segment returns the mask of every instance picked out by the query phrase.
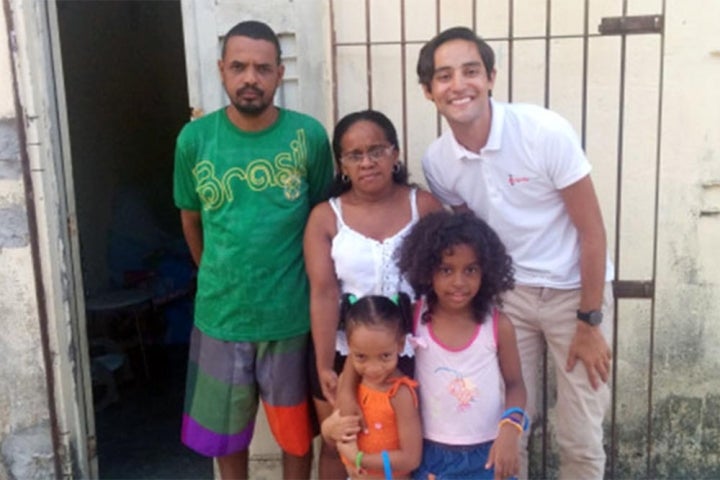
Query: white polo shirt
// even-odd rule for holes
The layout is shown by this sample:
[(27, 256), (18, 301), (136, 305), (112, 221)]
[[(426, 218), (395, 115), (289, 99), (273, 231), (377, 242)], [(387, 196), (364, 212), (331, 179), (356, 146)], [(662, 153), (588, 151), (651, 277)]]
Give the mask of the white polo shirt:
[[(573, 184), (589, 174), (591, 167), (572, 127), (564, 118), (551, 111), (535, 105), (497, 103), (491, 99), (492, 114), (491, 127), (487, 144), (477, 153), (469, 151), (457, 142), (450, 129), (430, 145), (422, 160), (425, 177), (432, 192), (443, 202), (451, 206), (456, 206), (466, 203), (477, 215), (493, 227), (503, 241), (514, 262), (516, 284), (568, 289), (580, 288), (580, 249), (578, 233), (567, 212), (559, 190)], [(613, 266), (608, 256), (606, 275), (607, 282), (614, 277)]]

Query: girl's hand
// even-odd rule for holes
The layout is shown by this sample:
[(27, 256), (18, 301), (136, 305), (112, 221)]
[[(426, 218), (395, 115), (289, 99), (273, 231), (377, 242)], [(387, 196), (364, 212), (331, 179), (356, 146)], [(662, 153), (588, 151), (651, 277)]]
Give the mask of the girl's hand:
[(355, 442), (357, 438), (357, 434), (360, 430), (360, 417), (355, 415), (341, 416), (339, 410), (335, 410), (330, 416), (323, 421), (321, 427), (323, 438), (336, 442)]
[(521, 436), (519, 431), (511, 425), (503, 424), (500, 428), (498, 435), (491, 448), (488, 458), (488, 462), (486, 466), (488, 469), (494, 467), (494, 476), (496, 480), (518, 475), (520, 464), (519, 458), (520, 438)]
[(335, 406), (338, 381), (338, 375), (332, 368), (320, 370), (318, 372), (318, 376), (320, 385), (325, 398), (331, 405)]
[(356, 372), (349, 366), (351, 362), (346, 362), (343, 372), (339, 377), (337, 394), (335, 407), (339, 410), (343, 416), (358, 416), (360, 419), (360, 425), (362, 430), (366, 430), (366, 425), (363, 418), (361, 409), (358, 403), (356, 393), (360, 379)]
[(358, 450), (357, 442), (352, 441), (350, 442), (337, 442), (336, 446), (339, 454), (354, 465)]

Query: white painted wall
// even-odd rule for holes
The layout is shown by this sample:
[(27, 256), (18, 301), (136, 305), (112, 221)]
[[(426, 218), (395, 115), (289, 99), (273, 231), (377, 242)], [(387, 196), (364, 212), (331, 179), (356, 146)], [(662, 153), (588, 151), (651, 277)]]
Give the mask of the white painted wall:
[[(0, 118), (7, 118), (14, 117), (14, 109), (12, 93), (12, 82), (9, 46), (7, 40), (0, 43), (0, 88), (2, 88), (2, 92), (0, 95)], [(0, 13), (0, 33), (2, 33), (2, 38), (7, 39), (7, 33), (4, 8)]]
[[(655, 434), (658, 440), (657, 457), (665, 459), (658, 476), (678, 477), (686, 473), (674, 466), (690, 461), (716, 466), (707, 477), (720, 475), (720, 445), (710, 439), (718, 437), (717, 406), (720, 401), (720, 301), (720, 215), (716, 214), (720, 208), (720, 92), (717, 87), (720, 77), (720, 37), (716, 26), (720, 15), (720, 2), (684, 2), (676, 0), (668, 3), (663, 116), (658, 253), (658, 283), (657, 288), (654, 389), (653, 403), (658, 419)], [(704, 447), (713, 447), (706, 460)], [(688, 427), (674, 427), (682, 420)]]

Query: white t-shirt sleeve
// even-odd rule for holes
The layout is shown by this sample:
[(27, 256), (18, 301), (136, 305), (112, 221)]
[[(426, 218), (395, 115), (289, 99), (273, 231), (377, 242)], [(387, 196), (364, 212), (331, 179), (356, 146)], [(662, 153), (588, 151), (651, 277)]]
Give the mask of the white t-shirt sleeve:
[(442, 203), (452, 207), (461, 205), (466, 202), (456, 193), (450, 188), (448, 179), (440, 169), (442, 160), (440, 155), (433, 154), (431, 146), (422, 158), (422, 163), (424, 175), (427, 183), (431, 191)]
[(591, 166), (583, 150), (576, 133), (570, 123), (558, 115), (557, 121), (553, 123), (552, 130), (545, 132), (545, 146), (544, 144), (546, 167), (546, 171), (550, 180), (557, 189), (562, 189), (575, 183), (590, 173)]

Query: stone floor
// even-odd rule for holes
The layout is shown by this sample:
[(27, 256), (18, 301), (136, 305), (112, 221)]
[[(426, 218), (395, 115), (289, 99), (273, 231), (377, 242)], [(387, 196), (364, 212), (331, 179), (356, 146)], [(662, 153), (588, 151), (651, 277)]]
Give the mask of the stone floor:
[[(124, 382), (120, 378), (118, 388), (119, 400), (96, 412), (96, 432), (98, 447), (99, 478), (104, 479), (200, 479), (213, 477), (212, 462), (181, 445), (179, 438), (183, 400), (185, 366), (187, 355), (187, 346), (180, 345), (171, 347), (156, 347), (148, 351), (151, 376), (148, 380), (141, 375), (142, 368), (133, 368), (133, 379)], [(95, 391), (96, 401), (103, 393)], [(135, 358), (131, 357), (131, 363), (137, 363)]]

